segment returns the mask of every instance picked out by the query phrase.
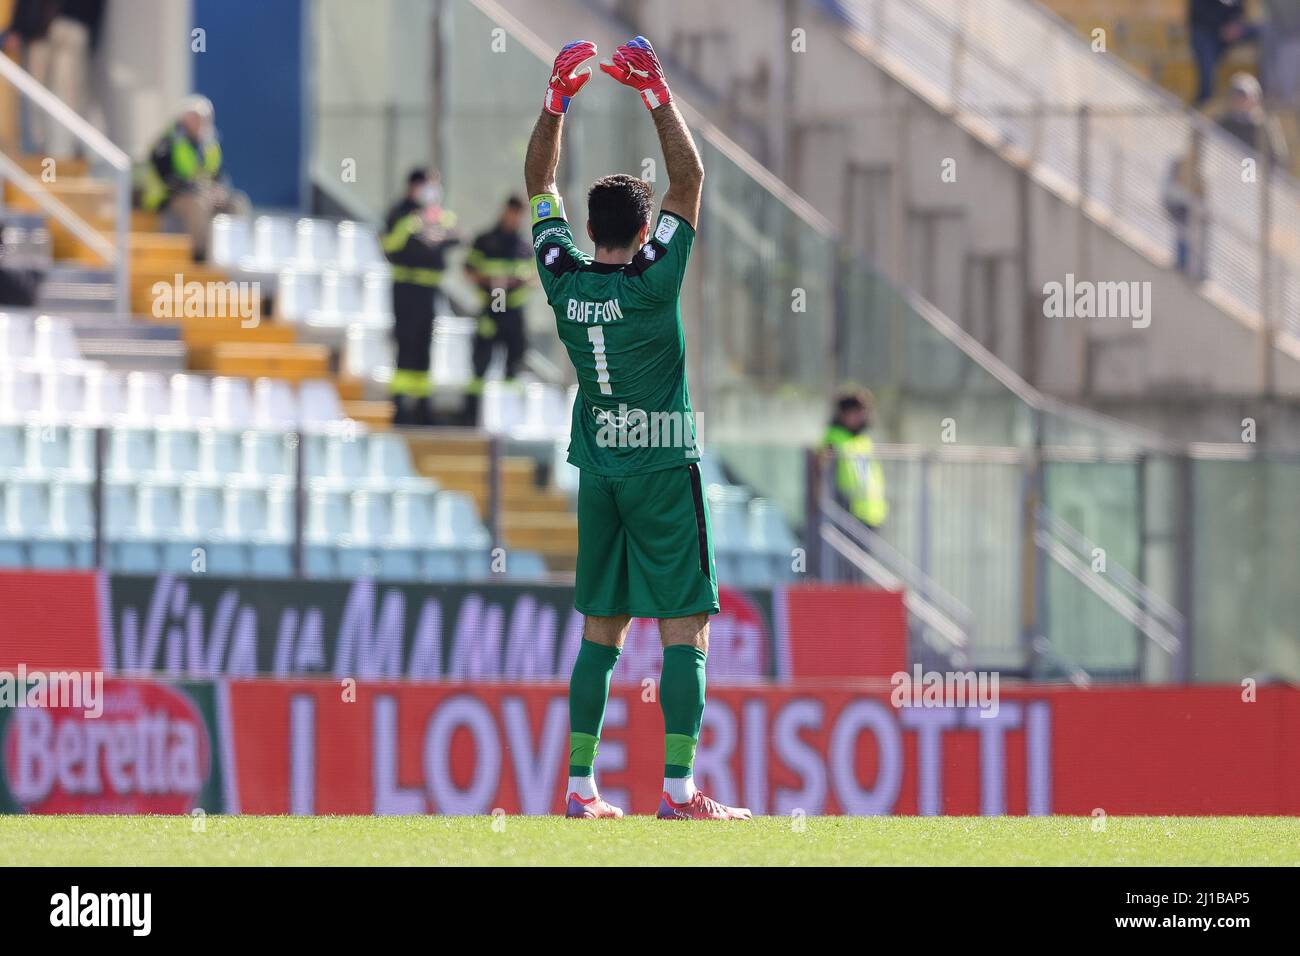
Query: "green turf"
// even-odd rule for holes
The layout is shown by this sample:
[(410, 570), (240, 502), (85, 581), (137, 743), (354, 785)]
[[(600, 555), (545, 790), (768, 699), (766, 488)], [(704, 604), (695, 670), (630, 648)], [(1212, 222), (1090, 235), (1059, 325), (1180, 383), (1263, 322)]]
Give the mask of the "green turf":
[(207, 817), (200, 833), (189, 817), (86, 817), (0, 816), (0, 863), (15, 865), (535, 865), (779, 865), (802, 864), (851, 865), (1300, 865), (1300, 820), (1292, 818), (1110, 818), (1101, 832), (1090, 818), (762, 818), (749, 824), (663, 822), (645, 817), (587, 823), (546, 817)]

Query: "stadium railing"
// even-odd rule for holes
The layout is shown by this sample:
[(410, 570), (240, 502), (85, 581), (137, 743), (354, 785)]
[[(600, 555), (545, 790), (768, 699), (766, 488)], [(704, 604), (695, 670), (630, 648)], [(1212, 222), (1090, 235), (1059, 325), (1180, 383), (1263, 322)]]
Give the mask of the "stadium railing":
[[(1164, 512), (1185, 508), (1197, 522), (1219, 522), (1202, 491), (1204, 463), (1157, 436), (1046, 398), (1028, 387), (947, 317), (912, 292), (898, 289), (864, 261), (844, 251), (821, 216), (683, 102), (704, 154), (706, 192), (692, 265), (683, 296), (691, 379), (706, 455), (721, 455), (736, 478), (778, 506), (792, 527), (803, 527), (803, 449), (816, 442), (835, 383), (853, 377), (876, 391), (880, 438), (947, 455), (946, 423), (955, 428), (954, 443), (996, 456), (1004, 449), (1030, 460), (1029, 474), (1015, 464), (946, 462), (934, 466), (929, 567), (920, 562), (919, 505), (896, 505), (888, 542), (974, 613), (977, 654), (990, 666), (1023, 667), (1026, 659), (1020, 592), (1019, 548), (989, 551), (989, 541), (1014, 541), (1039, 500), (1189, 617), (1193, 678), (1206, 679), (1204, 644), (1221, 640), (1205, 623), (1244, 611), (1242, 603), (1221, 581), (1209, 586), (1201, 558), (1180, 551)], [(447, 42), (438, 72), (445, 77), (436, 124), (456, 136), (438, 135), (449, 204), (471, 229), (519, 179), (522, 150), (538, 111), (533, 92), (554, 51), (491, 0), (455, 0), (442, 6), (441, 37), (506, 35), (498, 47)], [(1151, 662), (1141, 660), (1137, 647), (1151, 644), (1098, 595), (1049, 561), (1041, 627), (1051, 645), (1030, 648), (1050, 663), (1054, 655), (1096, 677), (1173, 674), (1158, 647)], [(662, 184), (653, 129), (615, 88), (593, 82), (567, 121), (561, 183), (576, 234), (584, 232), (584, 187), (610, 170), (630, 170)], [(1257, 591), (1265, 608), (1249, 611), (1270, 627), (1254, 655), (1274, 671), (1291, 667), (1274, 623), (1293, 600), (1280, 580), (1265, 575)], [(1215, 566), (1249, 558), (1254, 546), (1230, 534), (1231, 555), (1216, 555)], [(900, 461), (889, 485), (901, 495), (916, 486), (903, 475), (916, 464)], [(553, 322), (544, 303), (533, 302), (530, 327), (547, 330)], [(1208, 588), (1222, 604), (1207, 613), (1201, 592)], [(1238, 656), (1219, 654), (1215, 672), (1222, 675)], [(1263, 514), (1282, 505), (1275, 499), (1257, 504)], [(1215, 539), (1197, 536), (1197, 555)]]
[[(1205, 265), (1208, 282), (1239, 309), (1300, 337), (1300, 250), (1293, 238), (1300, 230), (1300, 183), (1166, 91), (1144, 80), (1117, 57), (1097, 55), (1067, 23), (1035, 3), (1013, 0), (817, 0), (818, 4), (847, 25), (857, 46), (890, 69), (907, 72), (908, 84), (991, 142), (1021, 150), (1034, 176), (1160, 262), (1171, 261), (1171, 226), (1163, 199), (1173, 157), (1151, 145), (1172, 142), (1185, 151), (1196, 135), (1202, 144), (1201, 171), (1206, 183), (1257, 182), (1257, 189), (1207, 189), (1204, 209), (1209, 245)], [(1243, 179), (1246, 167), (1256, 170), (1256, 180)]]
[[(112, 268), (116, 290), (116, 309), (119, 315), (130, 314), (129, 250), (132, 179), (130, 158), (103, 134), (8, 57), (0, 57), (0, 78), (19, 95), (23, 108), (43, 114), (47, 122), (66, 130), (82, 147), (87, 158), (105, 168), (114, 190), (112, 242), (98, 228), (57, 198), (45, 185), (46, 179), (29, 175), (13, 157), (0, 151), (0, 175), (32, 199), (47, 214), (64, 226)], [(51, 170), (57, 175), (57, 164)]]

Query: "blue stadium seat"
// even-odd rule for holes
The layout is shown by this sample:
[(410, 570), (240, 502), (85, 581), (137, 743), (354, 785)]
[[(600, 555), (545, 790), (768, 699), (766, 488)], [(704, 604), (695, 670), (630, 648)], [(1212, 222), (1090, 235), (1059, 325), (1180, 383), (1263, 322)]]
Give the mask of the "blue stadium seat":
[(17, 469), (25, 466), (25, 434), (23, 425), (15, 423), (0, 423), (0, 474), (9, 469)]
[(255, 543), (249, 547), (249, 573), (256, 577), (288, 577), (293, 575), (292, 553), (289, 546), (270, 543)]
[(434, 548), (422, 552), (422, 568), (424, 580), (450, 582), (464, 580), (466, 576), (466, 569), (459, 550), (451, 548), (442, 549)]
[(480, 522), (473, 500), (463, 493), (452, 491), (440, 491), (434, 498), (434, 515), (433, 540), (437, 545), (487, 549), (489, 541), (487, 531)]
[(547, 569), (543, 557), (537, 552), (526, 550), (511, 550), (507, 556), (506, 567), (506, 577), (513, 580), (531, 580), (544, 579), (547, 575)]
[(369, 435), (366, 444), (366, 473), (369, 478), (377, 480), (406, 478), (415, 475), (407, 442), (401, 436), (390, 433), (378, 432)]
[(131, 481), (141, 474), (154, 468), (155, 457), (154, 440), (155, 432), (149, 428), (123, 426), (110, 429), (108, 436), (106, 471), (110, 480)]
[(199, 433), (193, 429), (161, 428), (154, 433), (154, 453), (153, 470), (158, 477), (178, 477), (184, 474), (197, 471), (199, 467)]

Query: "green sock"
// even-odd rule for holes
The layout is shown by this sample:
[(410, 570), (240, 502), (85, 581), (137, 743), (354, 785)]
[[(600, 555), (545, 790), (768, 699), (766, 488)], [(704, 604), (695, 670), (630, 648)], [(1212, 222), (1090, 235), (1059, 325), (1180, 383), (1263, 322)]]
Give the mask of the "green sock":
[(665, 778), (683, 778), (691, 775), (705, 704), (705, 652), (691, 645), (670, 645), (664, 649), (660, 694), (660, 700), (665, 722)]
[(619, 648), (599, 644), (583, 639), (572, 672), (569, 688), (570, 742), (570, 776), (591, 776), (599, 738), (605, 713), (612, 673), (620, 653)]

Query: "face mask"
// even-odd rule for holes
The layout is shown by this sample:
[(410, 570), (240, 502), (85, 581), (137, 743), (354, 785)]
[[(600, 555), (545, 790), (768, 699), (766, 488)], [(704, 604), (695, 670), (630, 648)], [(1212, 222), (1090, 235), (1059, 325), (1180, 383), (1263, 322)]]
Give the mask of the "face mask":
[(434, 206), (440, 203), (442, 196), (442, 191), (440, 185), (434, 182), (426, 182), (417, 192), (416, 200), (422, 205), (427, 206)]

